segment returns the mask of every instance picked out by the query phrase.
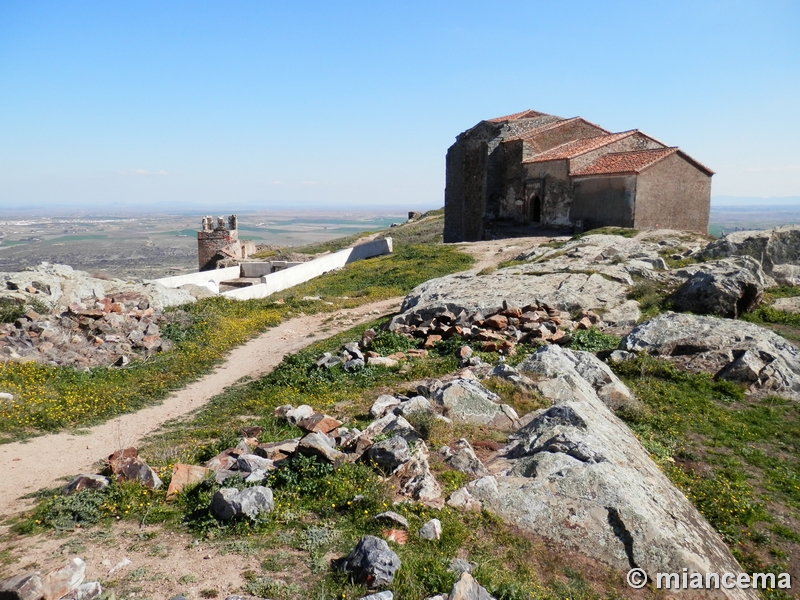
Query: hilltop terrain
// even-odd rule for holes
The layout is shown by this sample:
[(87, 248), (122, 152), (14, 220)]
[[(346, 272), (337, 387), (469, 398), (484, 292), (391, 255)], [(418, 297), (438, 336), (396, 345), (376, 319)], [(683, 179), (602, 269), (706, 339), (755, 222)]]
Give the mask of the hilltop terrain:
[[(625, 573), (635, 564), (653, 578), (656, 571), (763, 571), (800, 577), (800, 404), (800, 318), (795, 314), (800, 270), (800, 232), (793, 227), (717, 241), (684, 232), (615, 230), (444, 246), (439, 244), (441, 217), (435, 214), (391, 230), (397, 254), (363, 261), (267, 299), (229, 306), (213, 298), (166, 310), (160, 326), (174, 345), (124, 369), (94, 368), (93, 383), (40, 367), (5, 365), (0, 382), (18, 396), (21, 412), (0, 415), (11, 438), (45, 435), (0, 456), (8, 473), (8, 456), (32, 451), (24, 460), (36, 460), (51, 440), (71, 438), (99, 459), (135, 442), (138, 449), (110, 460), (110, 484), (69, 494), (53, 487), (37, 494), (34, 511), (15, 517), (5, 537), (4, 575), (55, 568), (75, 554), (86, 560), (86, 578), (100, 581), (107, 597), (208, 598), (238, 594), (262, 598), (357, 598), (390, 589), (396, 598), (548, 598), (662, 597), (651, 585), (638, 591), (625, 584)], [(140, 384), (156, 376), (164, 387), (180, 387), (210, 369), (234, 345), (284, 320), (308, 334), (308, 348), (293, 353), (265, 374), (254, 365), (252, 374), (221, 393), (192, 403), (193, 414), (154, 416), (145, 440), (121, 437), (112, 447), (95, 430), (54, 438), (47, 431), (87, 426), (163, 398)], [(43, 396), (93, 393), (95, 386), (137, 388), (139, 393), (113, 394), (116, 408), (57, 415), (59, 401), (25, 412), (38, 401), (26, 384)], [(404, 294), (398, 313), (352, 327), (318, 317), (361, 305), (361, 314)], [(717, 590), (727, 598), (790, 597), (796, 590)], [(353, 551), (359, 541), (385, 552), (376, 563)], [(70, 475), (98, 473), (104, 465), (75, 464)], [(190, 472), (202, 479), (166, 496)], [(200, 365), (194, 352), (208, 343), (213, 356)], [(190, 365), (194, 368), (172, 380), (162, 378)], [(220, 346), (214, 341), (232, 331), (235, 337)], [(230, 500), (246, 492), (259, 501)], [(678, 595), (705, 597), (687, 589)]]

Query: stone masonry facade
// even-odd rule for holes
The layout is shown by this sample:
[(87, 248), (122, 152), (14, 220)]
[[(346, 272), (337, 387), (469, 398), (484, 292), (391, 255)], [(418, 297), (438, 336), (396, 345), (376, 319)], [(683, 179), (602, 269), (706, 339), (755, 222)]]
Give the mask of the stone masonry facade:
[(445, 242), (472, 241), (483, 239), (489, 230), (504, 225), (519, 225), (569, 229), (579, 227), (590, 229), (605, 226), (682, 229), (705, 233), (708, 225), (712, 171), (676, 147), (670, 147), (638, 130), (612, 133), (580, 117), (567, 119), (530, 110), (483, 121), (459, 135), (446, 154)]
[(213, 217), (205, 216), (202, 221), (202, 230), (198, 232), (198, 254), (199, 270), (203, 271), (216, 269), (221, 261), (228, 259), (243, 259), (243, 249), (238, 237), (238, 227), (236, 215), (230, 215), (227, 220), (227, 227), (223, 217), (218, 217), (215, 227)]

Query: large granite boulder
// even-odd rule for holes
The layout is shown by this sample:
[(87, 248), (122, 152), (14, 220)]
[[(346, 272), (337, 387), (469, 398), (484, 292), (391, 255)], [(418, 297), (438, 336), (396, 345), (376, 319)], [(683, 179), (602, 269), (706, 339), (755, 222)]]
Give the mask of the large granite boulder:
[(723, 238), (712, 242), (698, 254), (703, 258), (711, 259), (735, 256), (750, 256), (760, 262), (765, 272), (783, 285), (800, 285), (800, 225), (790, 225), (763, 231), (744, 231), (730, 233)]
[(74, 269), (67, 265), (43, 263), (18, 272), (0, 272), (0, 288), (3, 296), (18, 297), (27, 301), (32, 295), (54, 309), (63, 309), (72, 304), (87, 300), (125, 294), (137, 294), (146, 299), (149, 305), (157, 310), (172, 306), (194, 302), (196, 298), (187, 291), (167, 288), (155, 282), (131, 282), (117, 279), (97, 278), (86, 272)]
[(777, 310), (796, 314), (800, 314), (800, 296), (792, 296), (794, 297), (778, 298), (772, 304), (772, 308)]
[[(737, 572), (741, 569), (720, 537), (686, 498), (673, 486), (625, 424), (620, 421), (600, 399), (586, 380), (569, 373), (538, 384), (540, 391), (558, 403), (542, 412), (516, 434), (517, 439), (506, 447), (504, 459), (495, 464), (496, 476), (483, 477), (468, 484), (464, 490), (484, 507), (523, 529), (577, 550), (624, 572), (634, 567), (643, 568), (652, 579), (657, 572), (680, 572), (684, 568), (699, 572)], [(752, 590), (722, 590), (728, 598), (758, 598)]]
[(750, 256), (741, 256), (698, 264), (676, 271), (676, 277), (687, 277), (686, 281), (675, 291), (670, 300), (678, 310), (702, 314), (711, 314), (731, 318), (735, 318), (754, 309), (762, 302), (764, 289), (775, 286), (774, 281), (764, 273), (759, 263)]
[(750, 323), (719, 318), (687, 314), (665, 313), (637, 326), (620, 343), (620, 350), (636, 353), (645, 352), (651, 355), (666, 358), (692, 371), (711, 373), (721, 378), (748, 384), (750, 393), (762, 395), (773, 394), (796, 400), (800, 399), (800, 350), (782, 337), (769, 330)]
[(606, 405), (615, 410), (624, 407), (629, 409), (638, 407), (638, 401), (629, 389), (613, 372), (607, 365), (590, 352), (580, 351), (575, 351), (558, 346), (550, 345), (541, 348), (518, 365), (518, 370), (550, 378), (567, 373), (576, 375), (587, 381)]
[(499, 403), (500, 397), (490, 391), (474, 379), (457, 378), (439, 387), (434, 393), (434, 401), (444, 409), (445, 416), (457, 422), (482, 425), (490, 425), (500, 428), (511, 428), (519, 417), (511, 406)]
[(405, 298), (401, 308), (401, 313), (393, 318), (389, 326), (391, 330), (399, 325), (409, 325), (416, 315), (428, 320), (444, 309), (458, 315), (462, 310), (469, 314), (477, 312), (489, 315), (501, 311), (505, 300), (509, 305), (524, 306), (532, 303), (545, 304), (569, 313), (583, 309), (590, 310), (601, 310), (605, 324), (615, 327), (626, 327), (634, 325), (640, 315), (637, 302), (627, 299), (628, 285), (618, 281), (612, 281), (597, 273), (557, 272), (538, 273), (534, 265), (521, 265), (498, 270), (485, 276), (469, 271), (430, 280), (414, 288)]

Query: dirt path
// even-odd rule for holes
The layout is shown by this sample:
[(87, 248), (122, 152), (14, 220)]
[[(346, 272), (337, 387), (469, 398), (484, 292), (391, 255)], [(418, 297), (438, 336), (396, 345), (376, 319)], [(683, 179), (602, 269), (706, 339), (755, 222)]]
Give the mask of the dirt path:
[(269, 330), (232, 351), (221, 365), (212, 372), (170, 396), (161, 404), (119, 417), (79, 434), (65, 432), (37, 437), (23, 442), (0, 445), (0, 471), (3, 475), (0, 485), (0, 518), (27, 509), (32, 503), (18, 498), (44, 487), (52, 487), (63, 483), (63, 478), (82, 472), (92, 472), (96, 462), (103, 459), (116, 449), (137, 444), (146, 435), (156, 430), (165, 422), (198, 409), (213, 397), (245, 376), (256, 378), (272, 370), (286, 354), (293, 353), (319, 340), (321, 336), (309, 337), (309, 332), (323, 332), (325, 337), (341, 332), (355, 325), (398, 311), (402, 298), (393, 298), (351, 309), (294, 318)]
[(489, 267), (495, 266), (501, 262), (513, 259), (522, 252), (551, 240), (555, 237), (569, 239), (555, 232), (543, 231), (541, 236), (509, 238), (474, 242), (466, 242), (458, 244), (465, 252), (473, 257), (476, 261), (472, 269), (480, 270)]

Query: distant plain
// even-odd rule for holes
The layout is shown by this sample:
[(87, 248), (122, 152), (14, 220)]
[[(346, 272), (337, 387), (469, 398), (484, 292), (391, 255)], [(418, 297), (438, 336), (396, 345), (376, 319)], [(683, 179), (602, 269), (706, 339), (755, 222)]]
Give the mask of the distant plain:
[[(28, 216), (4, 212), (0, 218), (0, 272), (17, 271), (44, 261), (69, 265), (77, 269), (123, 278), (155, 278), (197, 270), (197, 234), (203, 213), (95, 214), (67, 214), (56, 216)], [(364, 231), (373, 231), (387, 228), (394, 222), (404, 222), (408, 214), (371, 211), (342, 211), (251, 211), (238, 213), (239, 237), (261, 244), (292, 246), (324, 241)]]
[[(64, 264), (93, 273), (122, 278), (155, 278), (197, 270), (197, 248), (196, 235), (204, 213), (185, 211), (154, 213), (119, 212), (110, 214), (67, 212), (46, 216), (40, 213), (33, 215), (5, 210), (0, 213), (0, 272), (21, 270), (44, 261)], [(295, 246), (324, 241), (361, 232), (385, 229), (395, 222), (404, 222), (408, 215), (400, 211), (351, 210), (344, 211), (306, 210), (284, 211), (238, 211), (240, 239), (253, 239), (256, 243), (277, 246)], [(788, 224), (800, 224), (800, 205), (755, 205), (712, 206), (708, 233), (717, 236), (737, 230), (765, 229)]]

